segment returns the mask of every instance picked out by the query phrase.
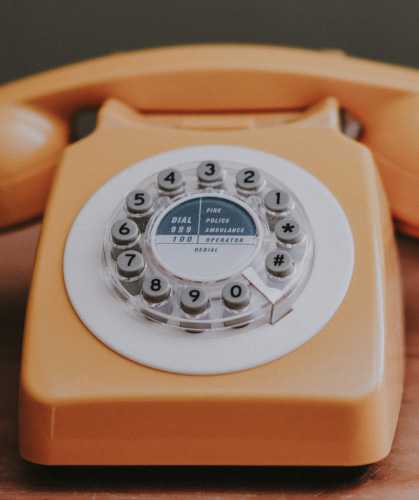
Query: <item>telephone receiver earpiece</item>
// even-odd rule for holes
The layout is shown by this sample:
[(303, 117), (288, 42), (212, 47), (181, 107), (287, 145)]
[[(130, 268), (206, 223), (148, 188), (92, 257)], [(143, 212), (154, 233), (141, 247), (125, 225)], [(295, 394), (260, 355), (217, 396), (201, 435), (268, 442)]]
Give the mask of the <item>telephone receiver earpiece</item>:
[(12, 104), (0, 106), (0, 228), (20, 223), (30, 219), (42, 213), (49, 191), (55, 168), (68, 141), (68, 127), (66, 121), (45, 111), (18, 104)]
[(419, 71), (353, 58), (334, 52), (245, 45), (200, 45), (148, 50), (108, 56), (50, 71), (0, 87), (0, 229), (25, 221), (42, 213), (56, 166), (69, 140), (70, 120), (74, 113), (89, 106), (98, 106), (108, 98), (115, 98), (141, 112), (180, 113), (302, 110), (331, 95), (363, 124), (364, 132), (361, 140), (372, 150), (388, 194), (393, 213), (403, 231), (419, 237), (419, 143), (416, 136), (419, 123)]
[(377, 164), (390, 202), (392, 213), (401, 232), (419, 238), (419, 142), (418, 138), (419, 122), (419, 94), (396, 97), (371, 114), (368, 120), (363, 141), (373, 153)]

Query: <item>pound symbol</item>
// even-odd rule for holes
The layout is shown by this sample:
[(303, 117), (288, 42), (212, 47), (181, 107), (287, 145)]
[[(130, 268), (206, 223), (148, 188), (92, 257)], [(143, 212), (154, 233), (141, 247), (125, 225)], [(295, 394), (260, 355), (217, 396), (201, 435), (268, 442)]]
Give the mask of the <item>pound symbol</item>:
[(279, 266), (283, 264), (284, 262), (284, 255), (282, 254), (279, 255), (277, 254), (274, 259), (274, 264), (275, 266)]

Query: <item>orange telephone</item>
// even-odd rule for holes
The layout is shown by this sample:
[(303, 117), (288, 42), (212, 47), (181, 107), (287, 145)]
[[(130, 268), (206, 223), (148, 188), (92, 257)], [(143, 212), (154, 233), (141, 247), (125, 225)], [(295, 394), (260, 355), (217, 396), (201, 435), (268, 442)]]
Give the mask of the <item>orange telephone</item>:
[[(49, 193), (27, 312), (22, 365), (20, 412), (20, 443), (22, 456), (31, 461), (47, 464), (356, 465), (378, 461), (390, 451), (399, 413), (403, 376), (403, 320), (397, 254), (382, 179), (396, 223), (402, 232), (419, 237), (419, 144), (416, 137), (419, 114), (419, 72), (357, 59), (338, 53), (260, 46), (206, 45), (147, 50), (110, 56), (37, 75), (0, 88), (0, 227), (6, 228), (42, 214)], [(100, 105), (97, 127), (88, 137), (68, 145), (70, 119), (78, 109)]]

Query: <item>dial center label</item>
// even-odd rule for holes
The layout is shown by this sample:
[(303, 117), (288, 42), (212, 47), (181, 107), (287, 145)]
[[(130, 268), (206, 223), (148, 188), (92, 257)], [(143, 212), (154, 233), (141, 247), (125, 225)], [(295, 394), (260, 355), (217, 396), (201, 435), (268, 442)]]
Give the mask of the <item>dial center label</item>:
[(226, 278), (240, 271), (249, 264), (258, 248), (258, 227), (255, 219), (247, 208), (237, 200), (224, 196), (216, 196), (212, 194), (194, 196), (182, 201), (166, 210), (156, 222), (155, 227), (152, 232), (152, 244), (155, 255), (162, 265), (171, 272), (181, 278), (196, 281), (212, 281)]

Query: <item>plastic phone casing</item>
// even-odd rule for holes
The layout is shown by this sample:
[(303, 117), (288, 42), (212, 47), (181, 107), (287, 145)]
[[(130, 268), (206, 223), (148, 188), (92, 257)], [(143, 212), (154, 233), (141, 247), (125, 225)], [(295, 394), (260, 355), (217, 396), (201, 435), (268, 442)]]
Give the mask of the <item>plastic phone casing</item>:
[[(29, 461), (46, 464), (153, 465), (357, 465), (378, 461), (389, 453), (397, 422), (403, 382), (403, 324), (399, 268), (389, 209), (373, 159), (366, 147), (346, 138), (329, 124), (305, 127), (303, 122), (288, 126), (222, 131), (187, 130), (148, 126), (131, 109), (112, 101), (101, 110), (98, 129), (87, 138), (67, 148), (57, 173), (47, 206), (30, 295), (24, 338), (20, 407), (20, 445), (22, 456)], [(355, 243), (355, 266), (349, 290), (337, 313), (313, 339), (289, 355), (260, 367), (236, 373), (214, 376), (175, 375), (141, 366), (115, 354), (91, 335), (72, 309), (65, 291), (62, 272), (64, 247), (72, 222), (87, 199), (109, 178), (138, 160), (167, 150), (205, 144), (240, 145), (265, 151), (291, 160), (317, 177), (338, 199), (350, 223)]]

